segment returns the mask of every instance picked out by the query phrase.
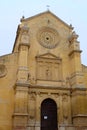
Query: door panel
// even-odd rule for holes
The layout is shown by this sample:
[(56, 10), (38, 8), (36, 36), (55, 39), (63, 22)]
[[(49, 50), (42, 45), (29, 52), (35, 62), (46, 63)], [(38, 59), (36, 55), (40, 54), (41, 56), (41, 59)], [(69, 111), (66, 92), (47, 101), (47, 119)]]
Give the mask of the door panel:
[(56, 101), (51, 100), (53, 99), (47, 98), (49, 99), (46, 99), (42, 102), (41, 107), (41, 130), (49, 130), (47, 129), (54, 130), (58, 130), (57, 127), (57, 106), (55, 102)]

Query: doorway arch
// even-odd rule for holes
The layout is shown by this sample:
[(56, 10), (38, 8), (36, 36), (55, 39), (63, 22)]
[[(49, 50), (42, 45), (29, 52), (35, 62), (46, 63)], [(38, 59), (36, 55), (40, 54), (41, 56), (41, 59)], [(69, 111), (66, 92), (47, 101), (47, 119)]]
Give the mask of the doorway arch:
[(45, 99), (41, 104), (41, 130), (58, 130), (57, 117), (57, 105), (55, 101), (49, 98)]

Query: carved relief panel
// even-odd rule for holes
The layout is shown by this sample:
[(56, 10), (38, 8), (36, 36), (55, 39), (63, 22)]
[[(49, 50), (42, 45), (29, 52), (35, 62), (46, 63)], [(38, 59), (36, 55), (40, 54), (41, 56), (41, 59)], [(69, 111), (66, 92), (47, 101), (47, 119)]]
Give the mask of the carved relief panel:
[(29, 121), (31, 121), (31, 122), (35, 120), (35, 112), (36, 106), (35, 108), (36, 102), (36, 96), (35, 92), (30, 92), (29, 95), (29, 101), (28, 106), (29, 104), (28, 108), (29, 116)]
[[(61, 59), (60, 59), (56, 57), (57, 58), (53, 57), (48, 57), (48, 54), (46, 54), (46, 57), (40, 56), (42, 57), (38, 57), (36, 58), (37, 66), (37, 74), (36, 72), (37, 76), (36, 74), (38, 80), (43, 80), (52, 81), (56, 81), (61, 80), (62, 76), (61, 78), (62, 73), (61, 75), (62, 71), (61, 70), (62, 66), (61, 63)], [(50, 55), (52, 55), (51, 53)]]
[(62, 102), (63, 106), (62, 104), (63, 110), (63, 120), (64, 124), (71, 123), (71, 115), (70, 102), (70, 97), (69, 93), (63, 93), (62, 98)]

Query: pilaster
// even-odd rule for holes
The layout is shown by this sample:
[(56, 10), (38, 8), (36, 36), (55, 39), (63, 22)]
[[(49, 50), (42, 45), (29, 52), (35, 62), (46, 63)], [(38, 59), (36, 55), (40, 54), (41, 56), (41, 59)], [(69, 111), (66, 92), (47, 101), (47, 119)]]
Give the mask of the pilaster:
[(84, 110), (85, 106), (84, 108), (85, 103), (84, 100), (86, 95), (86, 91), (83, 78), (82, 66), (81, 61), (81, 57), (80, 55), (81, 51), (79, 46), (79, 42), (77, 41), (78, 35), (74, 32), (73, 31), (69, 39), (69, 49), (70, 47), (69, 53), (70, 69), (70, 81), (71, 91), (71, 95), (72, 111), (72, 120), (75, 126), (76, 125), (86, 125), (85, 121), (86, 123), (87, 121), (86, 122), (87, 118), (87, 117), (84, 117), (85, 113), (86, 114)]
[(17, 80), (15, 88), (15, 104), (14, 108), (13, 121), (13, 130), (26, 130), (28, 122), (28, 89), (29, 83), (28, 79), (29, 75), (28, 62), (28, 53), (30, 45), (29, 44), (29, 28), (26, 26), (24, 26), (20, 28), (20, 36), (19, 51), (18, 63), (18, 67)]
[(27, 82), (28, 80), (29, 71), (28, 68), (28, 54), (30, 45), (29, 40), (29, 28), (25, 26), (23, 26), (22, 28), (21, 26), (20, 36), (21, 34), (20, 38), (19, 51), (18, 67), (17, 82)]
[(86, 93), (86, 89), (84, 88), (76, 88), (72, 89), (72, 116), (73, 124), (76, 125), (85, 126), (87, 123), (87, 113), (85, 108), (86, 108), (85, 104), (86, 100), (85, 101)]
[(78, 40), (77, 42), (78, 35), (74, 32), (73, 31), (69, 39), (69, 57), (70, 71), (70, 81), (72, 88), (79, 87), (77, 86), (82, 87), (83, 87), (83, 75), (82, 71), (81, 58), (80, 54), (81, 52), (79, 44)]

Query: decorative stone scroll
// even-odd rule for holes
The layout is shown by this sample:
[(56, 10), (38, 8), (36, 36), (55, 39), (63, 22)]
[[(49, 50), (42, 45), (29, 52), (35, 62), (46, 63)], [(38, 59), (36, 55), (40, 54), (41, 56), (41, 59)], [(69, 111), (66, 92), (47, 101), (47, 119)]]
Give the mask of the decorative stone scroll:
[[(35, 119), (35, 113), (36, 109), (35, 111), (36, 107), (35, 105), (36, 103), (36, 93), (32, 91), (32, 92), (29, 93), (29, 102), (28, 106), (29, 116), (29, 121), (34, 121)], [(29, 106), (29, 104), (30, 104), (30, 105)]]
[(6, 69), (5, 65), (1, 64), (0, 65), (0, 78), (4, 77), (7, 73), (7, 69)]
[(63, 108), (63, 113), (64, 123), (67, 123), (68, 115), (68, 95), (67, 94), (63, 94), (62, 96)]

